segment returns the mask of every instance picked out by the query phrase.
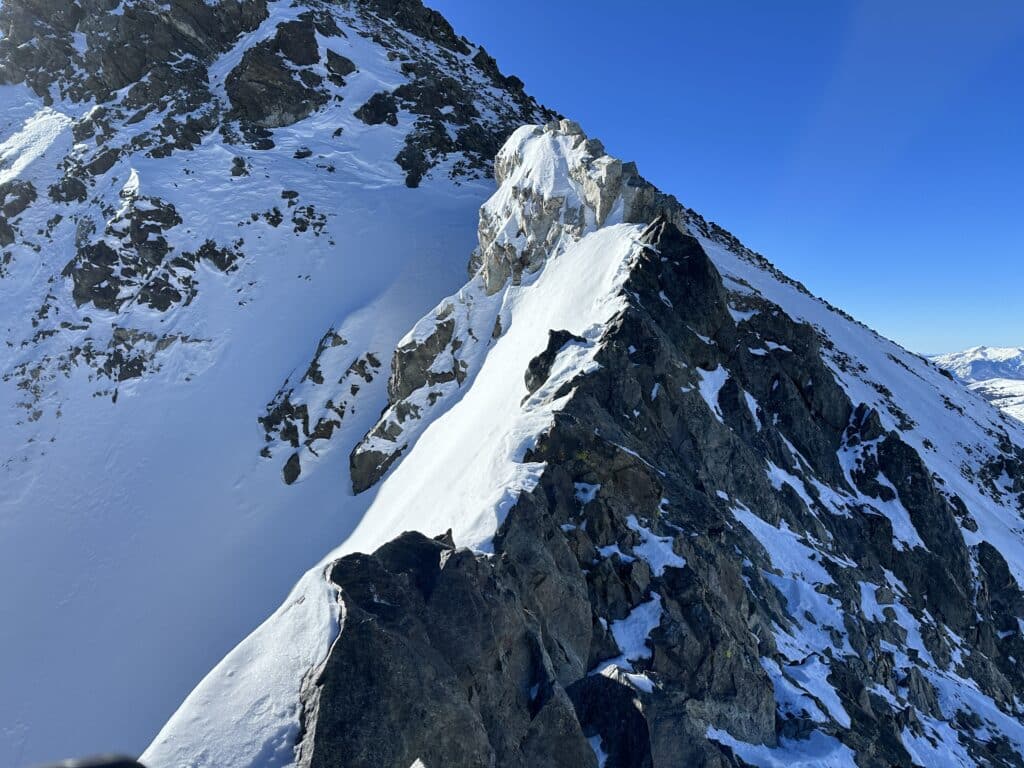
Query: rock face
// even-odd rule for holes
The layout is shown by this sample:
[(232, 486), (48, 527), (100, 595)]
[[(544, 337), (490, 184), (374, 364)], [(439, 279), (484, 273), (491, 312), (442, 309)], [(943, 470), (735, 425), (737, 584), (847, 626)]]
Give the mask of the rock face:
[[(150, 536), (182, 536), (205, 582), (171, 556), (171, 584), (150, 580), (157, 559), (146, 549), (137, 570), (119, 604), (149, 604), (179, 621), (222, 571), (241, 586), (216, 591), (210, 626), (226, 606), (281, 587), (258, 579), (281, 558), (289, 574), (297, 556), (282, 543), (297, 528), (320, 555), (326, 537), (359, 523), (342, 548), (309, 572), (283, 606), (200, 685), (143, 758), (151, 768), (194, 766), (772, 766), (1024, 765), (1024, 593), (1024, 429), (921, 360), (824, 304), (723, 230), (658, 190), (570, 120), (555, 119), (435, 12), (414, 1), (5, 0), (0, 10), (5, 166), (0, 171), (0, 278), (6, 288), (2, 377), (19, 449), (0, 459), (7, 482), (60, 447), (65, 423), (92, 398), (110, 409), (163, 383), (165, 398), (132, 402), (141, 426), (99, 413), (121, 430), (78, 431), (77, 455), (124, 443), (78, 475), (74, 506), (100, 476), (148, 478), (139, 499), (193, 486), (219, 500), (245, 497), (236, 528), (216, 526), (224, 511), (213, 501), (182, 534), (193, 505), (181, 502)], [(494, 173), (499, 189), (481, 208), (468, 282), (404, 332), (440, 291), (395, 329), (410, 284), (358, 279), (379, 270), (401, 273), (446, 232), (432, 224), (464, 190)], [(246, 445), (255, 418), (263, 428), (266, 475), (249, 475), (218, 455)], [(74, 540), (59, 563), (58, 592), (81, 574), (105, 560)], [(23, 699), (39, 689), (39, 666), (2, 653), (31, 671), (0, 711), (17, 737)], [(159, 456), (133, 454), (162, 440), (181, 409), (184, 422), (245, 428), (221, 443), (215, 430), (174, 433)], [(231, 365), (204, 410), (188, 411), (189, 385)], [(285, 525), (263, 527), (262, 495), (293, 494)], [(463, 440), (488, 458), (434, 459)], [(118, 509), (102, 502), (81, 516), (98, 526)], [(339, 446), (341, 457), (330, 485), (318, 466)], [(32, 515), (49, 513), (26, 486), (17, 487)], [(167, 652), (144, 643), (132, 670)], [(147, 537), (110, 526), (133, 549)], [(158, 462), (190, 470), (152, 474)]]
[(553, 185), (538, 189), (527, 182), (532, 167), (523, 150), (522, 138), (505, 146), (495, 160), (495, 174), (501, 190), (480, 210), (479, 243), (469, 262), (470, 283), (458, 294), (444, 301), (413, 329), (396, 352), (390, 381), (403, 380), (403, 386), (388, 386), (389, 402), (377, 424), (351, 453), (350, 467), (355, 493), (373, 487), (416, 438), (424, 426), (450, 405), (481, 363), (490, 340), (502, 334), (504, 295), (508, 288), (530, 280), (546, 261), (587, 232), (605, 225), (611, 217), (630, 223), (647, 222), (664, 213), (683, 227), (727, 245), (748, 260), (791, 283), (759, 255), (737, 243), (731, 235), (652, 186), (638, 172), (635, 165), (607, 155), (600, 141), (587, 139), (579, 125), (566, 119), (533, 129), (535, 134), (566, 144), (567, 174)]
[[(859, 765), (913, 765), (950, 740), (972, 764), (1020, 765), (1019, 751), (963, 725), (973, 716), (1014, 729), (1024, 678), (1016, 664), (1024, 597), (995, 547), (968, 547), (959, 529), (966, 509), (896, 430), (885, 430), (876, 410), (852, 402), (825, 362), (820, 333), (760, 300), (749, 318), (734, 321), (731, 295), (699, 241), (660, 216), (641, 235), (645, 250), (624, 288), (630, 304), (602, 336), (598, 370), (574, 382), (573, 397), (528, 459), (547, 467), (536, 490), (520, 498), (495, 536), (493, 556), (475, 555), (448, 542), (408, 533), (369, 556), (351, 554), (328, 569), (345, 611), (339, 638), (306, 693), (299, 765), (487, 764), (501, 766), (599, 764), (586, 742), (615, 766), (758, 765), (757, 755), (796, 755), (824, 737), (835, 760), (847, 754)], [(526, 373), (531, 389), (572, 336), (553, 330), (551, 342)], [(951, 686), (977, 687), (990, 708), (950, 704)], [(882, 510), (889, 504), (906, 510), (911, 527), (898, 530)], [(384, 745), (379, 733), (403, 734)]]

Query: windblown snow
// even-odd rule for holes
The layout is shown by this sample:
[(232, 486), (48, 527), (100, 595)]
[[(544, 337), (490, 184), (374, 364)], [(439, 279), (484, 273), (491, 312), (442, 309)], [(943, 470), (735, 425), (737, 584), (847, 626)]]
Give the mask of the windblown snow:
[[(137, 754), (207, 671), (271, 612), (310, 563), (353, 530), (374, 495), (351, 496), (345, 450), (310, 464), (294, 487), (281, 483), (281, 463), (259, 458), (264, 436), (257, 421), (290, 371), (304, 368), (325, 329), (344, 337), (344, 368), (368, 351), (385, 359), (415, 320), (465, 280), (465, 262), (475, 243), (477, 209), (493, 189), (489, 180), (448, 180), (454, 157), (412, 190), (395, 160), (414, 118), (402, 111), (396, 124), (368, 125), (352, 113), (372, 95), (406, 81), (400, 64), (359, 30), (347, 27), (348, 35), (331, 39), (330, 47), (358, 62), (346, 85), (345, 100), (274, 132), (275, 150), (262, 151), (212, 135), (192, 150), (161, 158), (125, 153), (97, 180), (86, 201), (68, 203), (54, 219), (45, 200), (27, 209), (17, 224), (30, 243), (13, 247), (14, 260), (0, 258), (0, 414), (0, 583), (0, 764), (14, 765), (115, 750)], [(184, 223), (162, 233), (175, 252), (193, 252), (207, 241), (244, 248), (245, 256), (226, 274), (200, 262), (194, 277), (200, 289), (189, 305), (160, 312), (130, 299), (118, 312), (76, 305), (63, 272), (82, 237), (129, 204), (143, 210), (152, 198), (174, 206)], [(0, 86), (0, 181), (31, 182), (42, 198), (60, 177), (61, 163), (80, 152), (69, 126), (94, 106), (57, 99), (51, 107), (20, 84)], [(276, 25), (299, 13), (289, 2), (273, 2), (268, 19), (209, 69), (214, 93), (223, 93), (223, 80), (245, 50), (275, 33)], [(369, 428), (385, 403), (386, 374), (361, 383), (358, 412), (349, 414), (334, 441), (351, 444)], [(103, 379), (87, 364), (98, 355), (120, 355), (130, 342), (153, 355), (143, 378)], [(116, 137), (125, 143), (160, 119), (156, 113)], [(305, 665), (317, 654), (297, 642), (293, 667)], [(56, 331), (37, 329), (43, 305)], [(311, 618), (319, 639), (325, 618)], [(231, 174), (239, 157), (248, 173)], [(51, 229), (52, 245), (36, 236)]]

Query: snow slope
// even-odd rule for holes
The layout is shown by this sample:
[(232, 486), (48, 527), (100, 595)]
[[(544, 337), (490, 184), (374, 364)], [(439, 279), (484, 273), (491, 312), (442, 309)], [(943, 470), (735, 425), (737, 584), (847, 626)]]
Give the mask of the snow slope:
[[(39, 199), (9, 217), (14, 239), (0, 259), (0, 372), (0, 482), (0, 761), (14, 765), (94, 750), (139, 751), (166, 720), (144, 757), (149, 766), (290, 765), (302, 682), (322, 662), (344, 618), (323, 569), (337, 555), (371, 549), (408, 528), (433, 536), (451, 527), (457, 542), (484, 550), (519, 493), (531, 489), (543, 467), (523, 458), (571, 395), (556, 390), (593, 369), (598, 340), (623, 301), (620, 290), (636, 250), (637, 221), (664, 208), (704, 245), (734, 298), (733, 321), (749, 321), (760, 298), (821, 332), (830, 370), (853, 402), (876, 408), (884, 429), (898, 429), (952, 496), (970, 508), (960, 533), (968, 544), (995, 543), (1019, 583), (1024, 577), (1024, 537), (1019, 524), (1020, 493), (1001, 464), (1007, 446), (1024, 446), (1024, 429), (920, 359), (816, 299), (715, 226), (643, 186), (618, 184), (629, 171), (571, 125), (518, 129), (498, 157), (499, 190), (474, 172), (468, 147), (437, 155), (417, 189), (396, 161), (418, 130), (467, 106), (403, 103), (358, 117), (362, 107), (413, 82), (417, 62), (432, 61), (462, 82), (468, 67), (482, 120), (541, 119), (481, 73), (480, 48), (451, 49), (340, 5), (312, 38), (317, 55), (305, 74), (323, 80), (327, 101), (301, 120), (273, 128), (271, 150), (222, 113), (231, 130), (202, 132), (193, 147), (165, 155), (142, 151), (163, 123), (162, 111), (136, 110), (139, 93), (125, 85), (105, 105), (115, 117), (53, 85), (50, 104), (23, 84), (0, 85), (0, 183), (28, 182)], [(737, 503), (733, 516), (768, 552), (775, 584), (795, 617), (817, 616), (775, 637), (788, 655), (771, 670), (779, 708), (812, 707), (819, 724), (848, 722), (829, 680), (829, 659), (849, 649), (822, 562), (843, 559), (824, 542), (767, 521)], [(906, 739), (920, 756), (970, 763), (948, 727), (964, 701), (1017, 749), (1024, 737), (993, 701), (921, 653), (920, 635), (935, 628), (899, 583), (887, 582), (898, 615), (946, 710)], [(181, 119), (227, 109), (230, 74), (285, 24), (302, 22), (303, 6), (275, 0), (265, 17), (202, 68), (210, 102)], [(425, 342), (452, 312), (455, 343), (434, 361), (441, 385), (393, 403), (383, 371), (394, 349)], [(724, 731), (707, 733), (755, 764), (850, 764), (850, 751), (822, 729), (810, 739), (749, 746)], [(773, 487), (843, 517), (865, 500), (820, 483), (791, 444), (792, 467), (765, 466)], [(392, 451), (396, 462), (381, 484), (353, 497), (347, 455), (356, 446)], [(288, 431), (302, 416), (273, 430), (259, 424), (285, 392), (314, 420), (343, 411), (328, 437)], [(642, 660), (660, 598), (613, 630), (629, 648), (622, 664)], [(735, 376), (719, 367), (697, 373), (696, 394), (724, 428), (723, 398)], [(180, 296), (162, 310), (135, 271), (166, 245), (165, 278)], [(531, 394), (523, 374), (556, 329), (578, 336), (556, 349), (549, 383)], [(923, 536), (898, 502), (882, 505), (904, 551), (920, 546)], [(88, 302), (74, 293), (111, 251), (123, 259)], [(686, 563), (637, 520), (635, 529), (661, 569)], [(417, 406), (399, 441), (378, 441), (377, 427), (399, 424), (403, 402)], [(356, 63), (341, 85), (328, 77), (329, 50)], [(52, 189), (89, 167), (82, 198)], [(878, 617), (878, 584), (863, 583), (862, 612)], [(752, 356), (793, 355), (793, 349), (767, 338)], [(476, 275), (463, 286), (481, 205)], [(291, 486), (281, 482), (287, 456), (301, 458), (301, 473)], [(848, 476), (860, 455), (846, 450), (838, 458)], [(757, 400), (743, 392), (751, 417), (761, 426)], [(455, 127), (425, 133), (454, 141)], [(92, 47), (87, 35), (75, 39), (76, 51)], [(221, 251), (198, 257), (209, 240)]]
[[(265, 437), (257, 420), (289, 374), (303, 367), (328, 329), (344, 338), (343, 367), (369, 353), (385, 358), (416, 319), (465, 280), (465, 262), (475, 243), (476, 211), (492, 189), (486, 171), (456, 171), (468, 158), (456, 148), (436, 161), (417, 188), (408, 188), (406, 173), (395, 161), (420, 116), (399, 107), (394, 120), (371, 124), (354, 113), (374, 95), (410, 82), (402, 61), (448, 61), (479, 94), (485, 128), (501, 131), (501, 104), (518, 113), (521, 106), (474, 67), (479, 48), (453, 53), (375, 16), (340, 7), (332, 11), (340, 33), (314, 37), (320, 61), (344, 55), (358, 67), (338, 86), (318, 62), (330, 101), (301, 121), (274, 129), (271, 150), (215, 130), (201, 135), (195, 147), (167, 155), (143, 151), (164, 120), (191, 120), (158, 107), (136, 119), (137, 89), (125, 86), (99, 109), (93, 99), (64, 98), (55, 86), (52, 106), (23, 84), (0, 85), (0, 183), (31, 184), (39, 199), (9, 219), (16, 239), (0, 256), (0, 584), (0, 764), (19, 765), (96, 752), (140, 752), (205, 673), (277, 606), (309, 564), (352, 532), (375, 494), (351, 495), (345, 449), (322, 457), (291, 487), (281, 482), (283, 458), (261, 458)], [(172, 255), (199, 252), (208, 240), (240, 257), (226, 270), (205, 259), (169, 271), (183, 298), (162, 311), (145, 301), (127, 266), (113, 308), (75, 301), (69, 269), (90, 237), (107, 244), (121, 258), (165, 242)], [(273, 0), (263, 21), (202, 70), (206, 83), (178, 75), (176, 85), (209, 87), (202, 110), (227, 111), (225, 84), (245, 53), (300, 16), (306, 6)], [(368, 430), (385, 404), (383, 375), (363, 385), (333, 443), (353, 444)], [(47, 190), (88, 164), (84, 198), (57, 202)], [(100, 46), (104, 11), (98, 11), (81, 45)], [(111, 166), (91, 164), (111, 146), (115, 149)], [(297, 645), (303, 664), (316, 655)]]
[[(407, 529), (430, 534), (449, 529), (460, 544), (487, 550), (492, 536), (521, 492), (533, 488), (544, 465), (522, 461), (536, 439), (550, 427), (552, 415), (572, 394), (558, 394), (561, 386), (592, 369), (599, 338), (609, 320), (624, 306), (620, 290), (639, 245), (634, 243), (642, 227), (613, 222), (622, 215), (621, 205), (604, 228), (598, 229), (591, 211), (582, 230), (564, 231), (539, 271), (488, 296), (480, 274), (446, 302), (469, 306), (485, 317), (478, 325), (490, 329), (498, 315), (505, 331), (495, 342), (474, 338), (472, 325), (462, 333), (466, 345), (478, 344), (474, 375), (447, 411), (436, 412), (408, 454), (383, 483), (352, 535), (307, 573), (283, 607), (224, 660), (189, 697), (141, 758), (148, 766), (271, 766), (284, 757), (277, 747), (298, 730), (298, 690), (315, 657), (319, 663), (331, 640), (321, 629), (338, 611), (333, 596), (324, 586), (324, 567), (347, 552), (371, 551)], [(585, 195), (581, 183), (570, 177), (569, 167), (579, 168), (586, 156), (575, 136), (544, 132), (527, 125), (511, 136), (501, 154), (510, 166), (506, 180), (482, 208), (481, 218), (497, 220), (496, 231), (521, 232), (525, 203), (535, 197), (553, 202), (556, 220), (572, 221)], [(546, 349), (550, 330), (566, 330), (584, 340), (563, 345), (553, 362), (551, 378), (536, 392), (529, 392), (522, 376), (530, 361)], [(215, 714), (225, 707), (247, 715), (228, 724)], [(525, 236), (512, 236), (513, 247), (521, 252), (530, 246)], [(269, 676), (285, 685), (265, 685)], [(253, 700), (263, 702), (257, 712), (251, 708)], [(296, 644), (306, 651), (296, 655)]]
[[(479, 274), (459, 292), (442, 303), (466, 304), (486, 317), (480, 324), (489, 329), (500, 315), (505, 333), (496, 341), (480, 344), (472, 383), (455, 394), (457, 401), (427, 424), (409, 454), (385, 480), (353, 533), (304, 576), (283, 606), (203, 680), (141, 758), (147, 766), (267, 766), (290, 763), (290, 740), (298, 730), (298, 690), (309, 670), (324, 657), (335, 630), (323, 632), (340, 610), (323, 577), (325, 566), (346, 553), (373, 550), (406, 529), (431, 534), (450, 529), (459, 544), (484, 549), (520, 493), (533, 488), (544, 465), (522, 461), (572, 392), (553, 397), (563, 385), (591, 369), (604, 326), (624, 306), (620, 290), (639, 245), (634, 242), (642, 227), (625, 223), (597, 229), (593, 219), (585, 231), (565, 235), (541, 270), (488, 296)], [(579, 164), (585, 154), (571, 136), (545, 134), (531, 140), (534, 127), (523, 127), (510, 138), (503, 152), (517, 168), (483, 207), (482, 217), (498, 217), (500, 230), (518, 231), (513, 225), (523, 217), (522, 204), (512, 201), (512, 189), (558, 202), (561, 217), (570, 221), (583, 192), (569, 177), (568, 164)], [(584, 340), (564, 345), (553, 362), (551, 378), (537, 392), (529, 392), (522, 376), (530, 360), (545, 350), (550, 330), (566, 330)], [(242, 712), (228, 724), (210, 712)], [(471, 327), (463, 336), (467, 346), (475, 343)], [(527, 247), (525, 237), (515, 240), (519, 250)]]
[[(291, 762), (291, 741), (298, 728), (298, 689), (312, 663), (321, 659), (333, 634), (324, 630), (338, 609), (322, 578), (325, 565), (348, 552), (373, 550), (407, 528), (428, 532), (451, 528), (456, 540), (483, 549), (521, 490), (531, 490), (543, 466), (522, 461), (526, 452), (550, 424), (552, 414), (571, 394), (550, 401), (550, 395), (592, 365), (597, 333), (620, 306), (617, 291), (635, 249), (636, 226), (619, 225), (585, 237), (548, 265), (531, 285), (512, 288), (502, 297), (512, 322), (507, 333), (493, 347), (466, 396), (425, 430), (412, 451), (385, 483), (353, 534), (304, 577), (283, 608), (220, 664), (193, 693), (141, 759), (147, 766), (266, 766)], [(566, 329), (583, 336), (588, 343), (566, 347), (555, 361), (553, 377), (535, 394), (528, 393), (521, 374), (530, 359), (544, 350), (549, 329)], [(210, 711), (242, 713), (229, 723), (209, 715)]]
[[(281, 483), (280, 466), (258, 457), (262, 436), (256, 420), (290, 370), (304, 364), (326, 328), (339, 328), (354, 350), (389, 349), (424, 310), (461, 281), (475, 231), (473, 212), (486, 192), (482, 183), (427, 182), (418, 190), (406, 190), (388, 143), (375, 155), (360, 149), (357, 162), (347, 164), (344, 150), (323, 152), (340, 166), (336, 173), (302, 180), (302, 196), (330, 213), (324, 236), (300, 236), (265, 225), (248, 228), (246, 241), (258, 243), (234, 276), (202, 274), (203, 288), (184, 317), (164, 318), (144, 309), (131, 312), (132, 327), (203, 339), (167, 349), (156, 374), (117, 386), (117, 402), (99, 396), (88, 372), (77, 369), (55, 386), (44, 415), (32, 423), (19, 416), (22, 391), (10, 385), (0, 388), (0, 409), (8, 420), (1, 441), (4, 491), (0, 500), (0, 577), (7, 586), (0, 610), (0, 664), (8, 695), (0, 703), (9, 758), (14, 763), (111, 748), (137, 750), (200, 676), (275, 604), (326, 543), (345, 537), (369, 500), (350, 497), (343, 454), (292, 488)], [(256, 174), (248, 184), (226, 177), (230, 159), (213, 141), (177, 163), (135, 163), (142, 187), (194, 215), (196, 238), (237, 231), (238, 210), (267, 210), (280, 203), (281, 183), (267, 184), (265, 177), (295, 180), (289, 165), (253, 158)], [(382, 383), (364, 388), (365, 416), (349, 421), (338, 441), (359, 439), (383, 405)], [(22, 325), (36, 297), (8, 293), (4, 301), (5, 327)], [(278, 145), (311, 144), (307, 130), (330, 136), (334, 122), (278, 133)], [(49, 251), (32, 272), (59, 271), (68, 255)], [(3, 351), (5, 371), (40, 352), (7, 348)], [(27, 273), (7, 278), (34, 294), (48, 283)], [(363, 309), (373, 314), (374, 324), (351, 327), (344, 319)], [(68, 724), (63, 735), (30, 732), (50, 721)], [(76, 625), (75, 653), (68, 654), (61, 626)], [(180, 626), (203, 628), (189, 640), (176, 636)], [(56, 702), (46, 691), (59, 683), (69, 694)], [(106, 693), (101, 706), (82, 706), (98, 690)], [(166, 662), (153, 666), (155, 652)]]
[(972, 383), (968, 385), (971, 390), (977, 392), (1010, 415), (1024, 422), (1024, 381), (1017, 379), (995, 378)]

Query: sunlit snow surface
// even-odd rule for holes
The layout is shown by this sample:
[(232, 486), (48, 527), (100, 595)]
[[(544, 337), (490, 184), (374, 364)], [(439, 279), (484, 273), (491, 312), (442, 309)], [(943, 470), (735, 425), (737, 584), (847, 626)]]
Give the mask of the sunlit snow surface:
[(1015, 418), (1024, 421), (1024, 347), (992, 347), (980, 346), (960, 352), (936, 356), (932, 358), (937, 364), (949, 370), (972, 390), (984, 397)]

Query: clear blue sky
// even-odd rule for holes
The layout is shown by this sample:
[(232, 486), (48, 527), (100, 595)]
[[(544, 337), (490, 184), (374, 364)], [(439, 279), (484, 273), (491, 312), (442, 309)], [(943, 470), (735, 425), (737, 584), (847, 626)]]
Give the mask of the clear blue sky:
[(636, 160), (646, 178), (725, 227), (811, 289), (912, 350), (925, 353), (950, 351), (976, 345), (1024, 345), (1024, 3), (1018, 0), (859, 2), (846, 0), (663, 2), (523, 0), (507, 5), (477, 0), (426, 0), (452, 22), (458, 32), (489, 49), (505, 73), (518, 75), (540, 101), (577, 120), (615, 156)]

